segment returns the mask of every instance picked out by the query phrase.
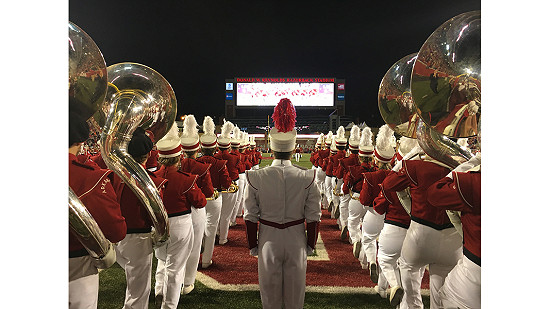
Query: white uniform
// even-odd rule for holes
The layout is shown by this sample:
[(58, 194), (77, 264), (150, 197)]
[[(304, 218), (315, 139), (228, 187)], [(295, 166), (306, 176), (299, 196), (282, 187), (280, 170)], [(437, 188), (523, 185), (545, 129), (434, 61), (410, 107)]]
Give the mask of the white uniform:
[[(280, 308), (284, 305), (286, 309), (297, 308), (303, 308), (306, 282), (307, 248), (305, 228), (302, 219), (308, 222), (319, 222), (321, 217), (320, 194), (314, 183), (315, 171), (298, 167), (292, 165), (290, 160), (283, 160), (275, 159), (271, 166), (257, 171), (247, 171), (247, 177), (248, 185), (245, 190), (245, 210), (244, 219), (253, 223), (260, 222), (258, 242), (258, 272), (261, 297), (263, 308)], [(292, 226), (281, 226), (294, 222)], [(280, 225), (278, 228), (272, 225)]]
[(191, 213), (193, 229), (193, 245), (192, 245), (188, 260), (186, 264), (184, 282), (184, 286), (194, 285), (197, 272), (197, 268), (200, 257), (200, 253), (202, 242), (204, 235), (206, 224), (206, 206), (202, 208), (191, 208)]

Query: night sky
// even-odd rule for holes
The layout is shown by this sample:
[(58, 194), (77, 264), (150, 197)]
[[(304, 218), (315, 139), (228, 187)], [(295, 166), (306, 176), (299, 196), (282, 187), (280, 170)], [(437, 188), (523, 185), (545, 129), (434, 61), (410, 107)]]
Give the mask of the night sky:
[(215, 118), (224, 114), (225, 79), (237, 77), (333, 77), (346, 79), (346, 114), (359, 122), (365, 121), (370, 126), (381, 126), (383, 122), (378, 110), (377, 97), (380, 81), (391, 65), (404, 56), (418, 51), (432, 32), (447, 20), (461, 13), (481, 9), (481, 1), (365, 1), (149, 1), (80, 1), (69, 1), (69, 20), (79, 26), (91, 36), (103, 53), (107, 65), (129, 61), (147, 65), (162, 74), (174, 88), (178, 102), (178, 117), (184, 114), (194, 114), (200, 120), (207, 114)]

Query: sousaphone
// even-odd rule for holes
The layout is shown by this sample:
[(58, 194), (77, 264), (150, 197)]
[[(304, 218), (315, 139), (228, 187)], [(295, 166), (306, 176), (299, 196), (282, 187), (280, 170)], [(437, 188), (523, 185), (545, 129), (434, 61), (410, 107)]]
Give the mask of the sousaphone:
[[(88, 119), (99, 109), (103, 102), (107, 91), (107, 77), (106, 66), (103, 56), (95, 43), (88, 34), (76, 25), (69, 21), (68, 28), (69, 66), (69, 111), (77, 113), (84, 119)], [(96, 262), (96, 266), (100, 268), (106, 268), (114, 264), (114, 259), (104, 258), (114, 254), (114, 247), (106, 238), (93, 218), (73, 191), (69, 186), (69, 226), (70, 230), (82, 244)]]

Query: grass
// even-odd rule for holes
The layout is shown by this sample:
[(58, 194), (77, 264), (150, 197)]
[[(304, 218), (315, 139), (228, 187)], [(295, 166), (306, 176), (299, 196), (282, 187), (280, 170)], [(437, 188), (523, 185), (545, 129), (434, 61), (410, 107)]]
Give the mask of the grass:
[[(206, 309), (227, 308), (237, 308), (241, 309), (256, 308), (261, 308), (261, 301), (259, 291), (225, 291), (210, 289), (198, 281), (195, 284), (195, 288), (189, 295), (181, 296), (178, 308), (202, 308)], [(354, 308), (373, 309), (392, 308), (387, 299), (383, 299), (376, 294), (335, 294), (306, 292), (304, 308), (314, 309), (335, 309)], [(100, 273), (100, 282), (98, 304), (98, 309), (118, 309), (122, 308), (124, 301), (126, 284), (124, 271), (116, 262), (112, 267)], [(310, 154), (304, 154), (299, 163), (292, 159), (292, 163), (302, 166), (306, 168), (311, 168), (312, 164), (309, 160)], [(154, 292), (154, 271), (156, 268), (156, 258), (153, 259), (152, 290)], [(264, 159), (259, 166), (263, 167), (272, 163), (272, 159)], [(429, 308), (429, 297), (423, 297), (424, 304), (425, 308)], [(150, 297), (149, 308), (155, 308), (153, 297)], [(264, 157), (269, 156), (264, 153)]]

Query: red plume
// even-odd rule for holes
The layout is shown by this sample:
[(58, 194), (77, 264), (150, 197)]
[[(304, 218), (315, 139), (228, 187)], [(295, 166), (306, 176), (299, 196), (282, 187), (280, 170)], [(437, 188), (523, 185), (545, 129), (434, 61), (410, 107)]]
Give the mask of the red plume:
[(275, 128), (280, 132), (286, 132), (291, 131), (294, 129), (296, 121), (296, 112), (295, 108), (290, 100), (284, 97), (275, 107), (272, 117), (274, 124)]

